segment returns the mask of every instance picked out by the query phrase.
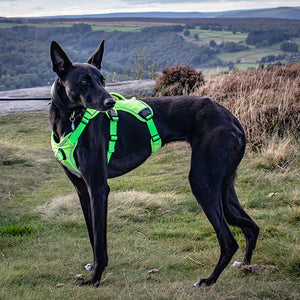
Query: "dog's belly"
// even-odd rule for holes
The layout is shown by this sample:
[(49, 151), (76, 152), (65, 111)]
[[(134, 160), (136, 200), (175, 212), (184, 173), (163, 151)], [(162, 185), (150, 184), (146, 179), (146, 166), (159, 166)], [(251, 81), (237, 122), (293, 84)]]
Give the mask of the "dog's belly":
[(151, 154), (147, 151), (146, 153), (133, 153), (123, 157), (118, 157), (117, 154), (113, 157), (112, 158), (108, 166), (108, 178), (112, 178), (120, 176), (127, 173), (141, 165), (150, 155)]

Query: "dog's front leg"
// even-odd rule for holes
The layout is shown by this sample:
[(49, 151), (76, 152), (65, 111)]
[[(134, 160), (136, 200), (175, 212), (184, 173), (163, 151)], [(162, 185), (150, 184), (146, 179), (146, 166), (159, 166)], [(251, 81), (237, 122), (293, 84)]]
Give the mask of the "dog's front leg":
[(90, 280), (90, 284), (98, 285), (100, 282), (102, 274), (104, 270), (108, 263), (107, 246), (107, 199), (109, 192), (109, 187), (106, 182), (101, 187), (97, 187), (97, 191), (91, 191), (91, 204), (92, 220), (94, 239), (94, 270)]
[(91, 212), (93, 233), (94, 247), (93, 246), (94, 258), (94, 269), (90, 279), (85, 283), (89, 285), (94, 285), (98, 286), (100, 283), (101, 277), (104, 270), (108, 263), (107, 246), (107, 199), (109, 192), (109, 187), (107, 183), (100, 185), (93, 186), (89, 186), (89, 190), (91, 206)]

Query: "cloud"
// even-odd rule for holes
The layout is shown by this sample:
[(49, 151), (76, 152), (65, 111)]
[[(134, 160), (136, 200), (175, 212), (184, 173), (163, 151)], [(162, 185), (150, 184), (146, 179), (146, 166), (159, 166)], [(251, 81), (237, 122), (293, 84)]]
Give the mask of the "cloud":
[(152, 0), (110, 0), (106, 1), (92, 0), (85, 1), (73, 0), (46, 0), (42, 1), (38, 0), (0, 0), (0, 16), (11, 17), (30, 17), (62, 15), (99, 14), (103, 13), (126, 12), (168, 11), (181, 12), (195, 11), (202, 12), (207, 12), (231, 10), (277, 7), (280, 6), (299, 6), (299, 0), (286, 1), (282, 0), (232, 0)]

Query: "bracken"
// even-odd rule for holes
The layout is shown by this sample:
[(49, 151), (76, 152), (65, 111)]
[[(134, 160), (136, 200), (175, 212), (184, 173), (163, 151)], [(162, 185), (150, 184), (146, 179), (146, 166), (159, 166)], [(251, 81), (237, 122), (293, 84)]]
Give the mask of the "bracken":
[(217, 78), (214, 82), (207, 84), (197, 89), (194, 94), (202, 96), (210, 97), (226, 107), (240, 120), (246, 132), (248, 143), (255, 149), (260, 148), (269, 139), (274, 136), (282, 137), (288, 135), (298, 139), (300, 131), (300, 63), (296, 63), (281, 67), (274, 66), (263, 69), (253, 69), (246, 71), (235, 70), (228, 74)]

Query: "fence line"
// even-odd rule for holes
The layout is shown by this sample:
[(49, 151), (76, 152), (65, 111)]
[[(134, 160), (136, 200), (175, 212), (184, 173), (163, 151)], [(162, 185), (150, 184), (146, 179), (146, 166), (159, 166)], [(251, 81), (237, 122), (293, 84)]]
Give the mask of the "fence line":
[(0, 101), (17, 101), (30, 100), (28, 101), (33, 100), (38, 100), (42, 101), (41, 100), (49, 101), (52, 99), (49, 97), (40, 97), (24, 98), (4, 98), (0, 97)]

